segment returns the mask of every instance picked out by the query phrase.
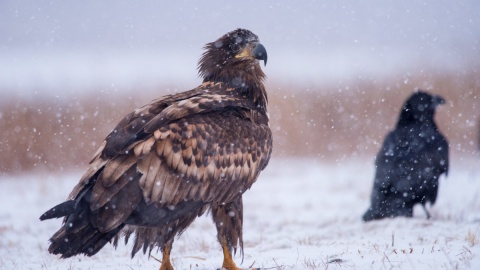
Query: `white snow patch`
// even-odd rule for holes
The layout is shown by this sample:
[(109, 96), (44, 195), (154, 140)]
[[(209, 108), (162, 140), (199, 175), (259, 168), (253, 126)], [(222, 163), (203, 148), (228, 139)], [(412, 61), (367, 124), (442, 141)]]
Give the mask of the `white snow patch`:
[[(350, 161), (335, 165), (321, 163), (308, 159), (292, 159), (288, 160), (273, 160), (254, 186), (244, 194), (244, 228), (245, 256), (242, 267), (250, 266), (277, 269), (405, 269), (480, 269), (480, 224), (480, 160), (453, 162), (448, 178), (441, 179), (438, 202), (431, 208), (432, 220), (426, 220), (422, 210), (415, 211), (414, 218), (397, 218), (365, 223), (361, 223), (361, 216), (368, 206), (374, 170), (372, 161)], [(81, 172), (73, 172), (63, 175), (25, 175), (0, 178), (0, 269), (157, 269), (160, 264), (154, 259), (140, 253), (131, 260), (129, 255), (131, 247), (120, 244), (117, 251), (109, 244), (93, 257), (78, 256), (68, 259), (61, 259), (48, 253), (48, 238), (59, 228), (61, 220), (38, 221), (39, 216), (45, 211), (63, 201), (81, 176)], [(218, 269), (222, 261), (222, 254), (210, 216), (198, 219), (174, 244), (172, 255), (173, 264), (176, 269)], [(238, 253), (235, 259), (240, 266), (241, 258)], [(155, 249), (152, 256), (162, 258)]]

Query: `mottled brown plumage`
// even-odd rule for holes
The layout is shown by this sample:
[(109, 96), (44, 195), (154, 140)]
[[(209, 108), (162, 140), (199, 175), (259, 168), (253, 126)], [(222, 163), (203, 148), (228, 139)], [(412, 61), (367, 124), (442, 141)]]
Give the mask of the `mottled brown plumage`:
[(82, 253), (90, 256), (96, 253), (107, 243), (111, 241), (116, 245), (122, 234), (127, 242), (131, 235), (135, 236), (132, 257), (142, 248), (145, 253), (158, 246), (163, 252), (162, 269), (173, 269), (169, 257), (174, 237), (182, 232), (199, 216), (210, 208), (218, 233), (218, 239), (224, 250), (225, 257), (223, 266), (232, 269), (237, 268), (230, 257), (239, 245), (243, 254), (242, 225), (243, 215), (242, 194), (251, 187), (268, 163), (272, 149), (272, 140), (267, 110), (267, 96), (263, 82), (265, 77), (257, 60), (267, 60), (266, 50), (258, 41), (258, 37), (248, 30), (238, 29), (205, 46), (206, 50), (199, 63), (199, 74), (205, 79), (200, 86), (190, 91), (162, 97), (136, 110), (123, 118), (105, 140), (91, 161), (89, 167), (69, 196), (69, 200), (53, 208), (42, 215), (41, 220), (57, 217), (65, 217), (63, 226), (51, 239), (50, 252), (68, 257)]

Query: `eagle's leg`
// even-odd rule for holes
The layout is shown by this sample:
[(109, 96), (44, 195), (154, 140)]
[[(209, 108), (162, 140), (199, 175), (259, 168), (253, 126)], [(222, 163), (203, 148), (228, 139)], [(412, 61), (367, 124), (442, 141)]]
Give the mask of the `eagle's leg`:
[(233, 260), (232, 255), (228, 247), (228, 244), (224, 243), (222, 243), (222, 246), (224, 258), (222, 265), (222, 269), (235, 270), (239, 270), (239, 268), (238, 268)]
[(243, 210), (242, 197), (240, 195), (231, 202), (224, 205), (219, 205), (212, 208), (212, 216), (217, 229), (217, 238), (222, 247), (224, 258), (222, 266), (223, 269), (234, 270), (240, 269), (234, 264), (232, 253), (235, 253), (238, 245), (240, 246), (240, 251), (243, 258), (243, 239), (242, 235), (243, 225)]
[(170, 260), (170, 253), (172, 246), (172, 241), (168, 241), (165, 245), (163, 249), (163, 255), (160, 269), (158, 270), (174, 270)]
[(222, 247), (224, 258), (222, 265), (222, 270), (224, 269), (229, 270), (260, 270), (260, 268), (252, 268), (246, 269), (238, 268), (234, 262), (233, 260), (231, 251), (229, 249), (228, 244), (224, 243), (222, 243)]

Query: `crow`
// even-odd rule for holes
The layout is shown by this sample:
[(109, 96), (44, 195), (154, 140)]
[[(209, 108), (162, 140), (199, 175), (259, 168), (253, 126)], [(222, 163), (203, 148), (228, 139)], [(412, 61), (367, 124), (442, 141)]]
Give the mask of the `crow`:
[(440, 132), (434, 120), (435, 111), (437, 106), (445, 103), (444, 97), (433, 95), (421, 90), (417, 90), (406, 100), (402, 108), (396, 128), (388, 134), (375, 160), (376, 171), (371, 199), (371, 205), (363, 216), (363, 221), (401, 216), (412, 217), (414, 204), (420, 203), (425, 211), (428, 219), (430, 215), (425, 204), (429, 201), (433, 206), (437, 197), (440, 174), (448, 175), (449, 161), (449, 146), (447, 140)]

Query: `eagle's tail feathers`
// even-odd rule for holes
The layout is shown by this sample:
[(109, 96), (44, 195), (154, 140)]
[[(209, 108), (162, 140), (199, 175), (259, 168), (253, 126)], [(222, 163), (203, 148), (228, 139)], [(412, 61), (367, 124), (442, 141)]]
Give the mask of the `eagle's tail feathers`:
[(73, 200), (68, 200), (52, 208), (43, 214), (40, 218), (41, 221), (54, 218), (58, 218), (63, 217), (70, 214), (74, 212), (76, 202)]
[(123, 224), (120, 226), (108, 232), (102, 232), (91, 223), (90, 220), (91, 215), (89, 207), (85, 205), (79, 209), (77, 208), (74, 213), (70, 213), (66, 219), (62, 227), (51, 237), (50, 242), (49, 252), (53, 254), (61, 254), (64, 259), (75, 255), (82, 254), (89, 256), (96, 254), (103, 246), (112, 240), (117, 233), (123, 228)]

